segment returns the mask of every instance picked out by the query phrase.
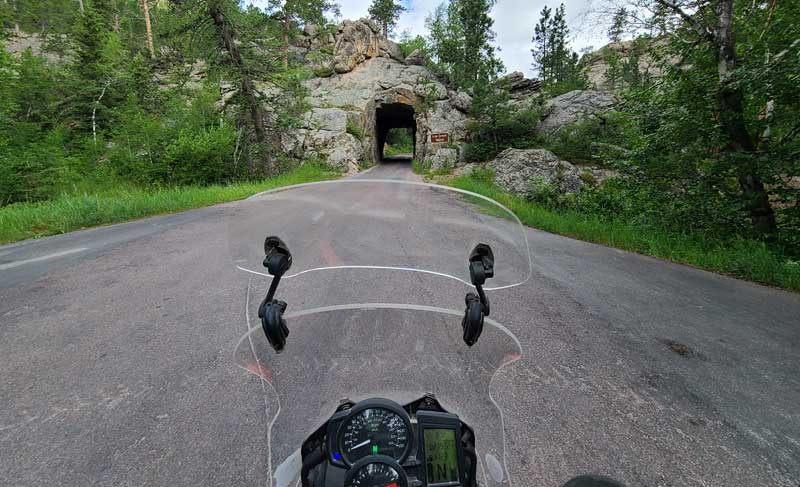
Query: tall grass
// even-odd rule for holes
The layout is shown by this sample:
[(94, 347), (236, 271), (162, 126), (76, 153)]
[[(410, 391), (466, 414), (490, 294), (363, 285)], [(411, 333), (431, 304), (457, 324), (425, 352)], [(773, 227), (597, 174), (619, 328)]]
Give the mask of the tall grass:
[(86, 193), (66, 194), (48, 201), (33, 203), (18, 203), (0, 208), (0, 244), (31, 238), (63, 233), (83, 228), (126, 221), (148, 216), (182, 211), (242, 199), (258, 192), (278, 187), (334, 178), (340, 176), (329, 168), (318, 164), (306, 164), (292, 171), (262, 181), (210, 186), (191, 186), (157, 189), (145, 189), (133, 187), (122, 187), (97, 193)]
[(524, 224), (546, 231), (570, 237), (656, 257), (756, 282), (800, 292), (800, 262), (789, 260), (774, 252), (762, 242), (747, 240), (723, 242), (706, 239), (699, 235), (676, 235), (654, 228), (606, 219), (572, 210), (554, 210), (508, 194), (497, 188), (491, 181), (484, 178), (465, 175), (447, 180), (446, 184), (487, 196), (501, 203), (513, 211)]

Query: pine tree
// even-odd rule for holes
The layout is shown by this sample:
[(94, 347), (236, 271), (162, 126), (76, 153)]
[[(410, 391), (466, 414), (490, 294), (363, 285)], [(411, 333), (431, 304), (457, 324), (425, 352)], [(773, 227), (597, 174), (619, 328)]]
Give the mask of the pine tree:
[(551, 16), (552, 10), (546, 7), (541, 11), (539, 23), (534, 27), (533, 47), (531, 51), (534, 59), (534, 66), (537, 70), (544, 86), (552, 93), (584, 88), (587, 83), (578, 55), (570, 49), (568, 41), (569, 31), (566, 21), (565, 5), (561, 4)]
[(610, 41), (616, 43), (620, 42), (627, 25), (627, 12), (624, 7), (620, 7), (615, 13), (613, 17), (611, 26), (609, 27), (608, 36)]
[(370, 17), (381, 25), (384, 38), (388, 38), (388, 36), (396, 25), (399, 15), (407, 9), (393, 0), (373, 0), (368, 10)]
[(297, 23), (306, 23), (321, 24), (325, 22), (325, 12), (338, 12), (338, 7), (334, 2), (327, 0), (271, 0), (271, 8), (280, 18), (282, 22), (282, 28), (281, 33), (282, 39), (283, 61), (284, 69), (287, 69), (289, 65), (289, 49), (292, 37), (296, 34)]
[(500, 68), (499, 62), (495, 55), (495, 49), (493, 45), (495, 34), (493, 30), (493, 20), (489, 14), (496, 0), (460, 0), (459, 16), (463, 30), (464, 39), (463, 50), (463, 66), (461, 80), (463, 86), (472, 87), (481, 80), (486, 81), (493, 79)]
[(534, 29), (534, 35), (533, 39), (534, 47), (531, 51), (534, 59), (534, 67), (538, 73), (539, 78), (544, 82), (548, 81), (550, 77), (550, 72), (549, 68), (551, 55), (550, 36), (550, 26), (552, 10), (545, 5), (540, 15), (540, 19)]

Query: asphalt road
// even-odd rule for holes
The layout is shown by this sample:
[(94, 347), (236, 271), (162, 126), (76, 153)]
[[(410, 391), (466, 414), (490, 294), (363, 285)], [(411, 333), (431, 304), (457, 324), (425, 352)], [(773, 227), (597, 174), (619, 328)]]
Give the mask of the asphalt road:
[[(232, 267), (223, 222), (234, 205), (221, 206), (0, 247), (0, 485), (266, 485), (264, 403), (258, 381), (233, 365), (231, 354), (244, 330), (242, 307), (249, 281)], [(577, 473), (601, 473), (619, 478), (632, 486), (799, 486), (800, 472), (800, 296), (629, 253), (529, 230), (534, 275), (526, 284), (493, 294), (492, 317), (517, 334), (525, 357), (499, 378), (497, 399), (503, 407), (509, 441), (508, 462), (515, 485), (556, 486)], [(392, 283), (395, 296), (423, 291), (427, 299), (447, 303), (451, 297), (441, 288), (403, 277)], [(381, 165), (360, 177), (414, 179), (406, 163)], [(284, 290), (297, 300), (308, 290), (290, 282)], [(320, 299), (339, 299), (339, 290), (326, 290)], [(401, 239), (387, 237), (385, 245), (396, 245)]]

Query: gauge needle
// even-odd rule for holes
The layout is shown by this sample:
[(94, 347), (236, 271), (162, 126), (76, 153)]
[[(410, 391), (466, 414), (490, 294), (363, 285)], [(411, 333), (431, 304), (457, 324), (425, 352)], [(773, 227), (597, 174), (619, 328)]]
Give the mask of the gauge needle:
[(356, 449), (367, 445), (370, 444), (371, 440), (368, 439), (352, 447), (351, 447), (349, 451), (352, 451)]
[(395, 481), (395, 483), (390, 484), (387, 486), (385, 487), (398, 487), (398, 485)]

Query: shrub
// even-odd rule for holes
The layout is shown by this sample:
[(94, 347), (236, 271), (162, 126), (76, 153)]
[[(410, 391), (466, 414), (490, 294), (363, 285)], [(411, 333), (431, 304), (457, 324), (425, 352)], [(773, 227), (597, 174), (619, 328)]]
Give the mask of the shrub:
[(511, 112), (506, 106), (505, 111), (509, 112), (508, 116), (497, 117), (492, 121), (477, 121), (469, 125), (470, 141), (465, 150), (465, 160), (473, 162), (490, 160), (507, 148), (514, 148), (523, 149), (541, 146), (543, 139), (535, 133), (535, 128), (541, 118), (538, 108), (527, 108)]
[(564, 126), (556, 134), (546, 137), (545, 144), (547, 148), (562, 158), (572, 162), (602, 164), (614, 163), (625, 155), (627, 149), (635, 147), (639, 140), (637, 129), (633, 120), (628, 114), (621, 112), (610, 112), (601, 117), (593, 118)]
[(186, 131), (181, 133), (177, 140), (168, 146), (164, 155), (165, 161), (170, 169), (170, 182), (174, 184), (185, 185), (222, 183), (232, 179), (235, 174), (232, 164), (232, 160), (236, 137), (236, 132), (231, 128), (225, 126), (198, 133)]
[(320, 78), (327, 78), (333, 76), (335, 72), (333, 68), (329, 66), (323, 66), (314, 69), (313, 72), (314, 76)]
[(597, 184), (597, 180), (596, 176), (592, 173), (584, 170), (579, 173), (579, 176), (584, 185), (593, 186)]
[(414, 159), (412, 162), (412, 169), (414, 173), (422, 175), (428, 175), (430, 171), (431, 166), (429, 162), (421, 162)]
[(27, 144), (20, 146), (12, 145), (0, 146), (0, 203), (5, 204), (16, 202), (45, 200), (67, 189), (73, 184), (79, 181), (85, 164), (79, 157), (70, 156), (65, 147), (65, 130), (54, 130), (42, 136), (37, 129), (26, 124), (18, 124), (16, 128), (20, 136), (26, 134), (31, 138)]
[(363, 130), (359, 126), (352, 122), (348, 118), (346, 125), (346, 132), (356, 137), (359, 141), (363, 141), (364, 137)]

